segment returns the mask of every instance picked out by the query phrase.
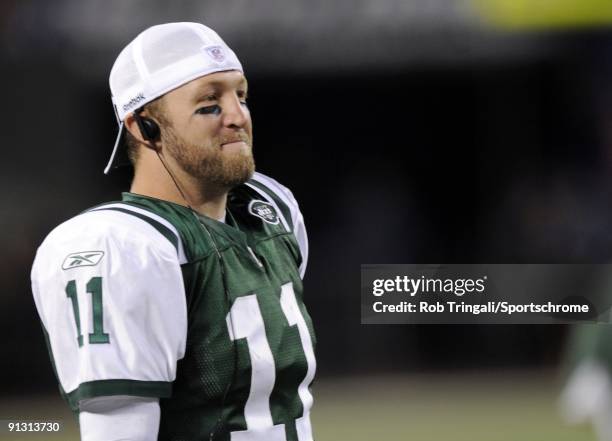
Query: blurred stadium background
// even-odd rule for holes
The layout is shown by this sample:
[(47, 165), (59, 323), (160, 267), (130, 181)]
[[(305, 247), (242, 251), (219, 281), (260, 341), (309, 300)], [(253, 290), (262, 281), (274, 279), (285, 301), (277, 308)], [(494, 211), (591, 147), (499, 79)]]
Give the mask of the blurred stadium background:
[[(317, 440), (556, 440), (594, 440), (590, 427), (565, 427), (557, 413), (556, 402), (563, 379), (563, 361), (570, 329), (564, 326), (361, 326), (359, 314), (359, 264), (364, 263), (507, 263), (608, 262), (612, 253), (612, 36), (612, 4), (602, 0), (369, 0), (342, 1), (140, 0), (4, 0), (0, 5), (0, 54), (3, 91), (0, 174), (1, 198), (0, 418), (60, 418), (68, 429), (56, 439), (77, 439), (76, 426), (59, 398), (29, 288), (29, 269), (37, 246), (54, 225), (99, 202), (114, 199), (129, 185), (129, 171), (106, 177), (101, 174), (117, 130), (106, 83), (111, 64), (122, 46), (148, 25), (170, 21), (201, 21), (216, 29), (241, 57), (250, 83), (257, 167), (292, 188), (302, 206), (310, 232), (311, 254), (306, 284), (308, 303), (318, 331), (318, 373), (314, 417)], [(30, 438), (1, 434), (11, 440)]]

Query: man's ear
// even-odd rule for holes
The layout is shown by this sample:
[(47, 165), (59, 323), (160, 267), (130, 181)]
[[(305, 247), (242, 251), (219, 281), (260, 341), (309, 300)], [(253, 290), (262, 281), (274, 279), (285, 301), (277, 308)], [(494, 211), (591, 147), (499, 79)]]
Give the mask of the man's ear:
[(148, 117), (144, 116), (135, 116), (133, 112), (125, 119), (125, 124), (127, 129), (136, 140), (136, 141), (153, 150), (160, 151), (162, 147), (159, 137), (159, 125), (154, 121)]
[(135, 117), (132, 112), (125, 118), (125, 127), (130, 133), (139, 143), (146, 144), (149, 142), (143, 138), (143, 134), (142, 134)]

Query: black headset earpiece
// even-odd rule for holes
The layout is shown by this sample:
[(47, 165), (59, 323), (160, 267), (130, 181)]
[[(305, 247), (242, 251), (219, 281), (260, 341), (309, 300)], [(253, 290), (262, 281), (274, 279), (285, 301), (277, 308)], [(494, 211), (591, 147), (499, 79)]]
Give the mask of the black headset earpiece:
[(137, 110), (133, 115), (136, 121), (142, 136), (146, 141), (150, 141), (152, 143), (151, 148), (155, 146), (152, 144), (159, 139), (160, 134), (160, 130), (159, 126), (156, 122), (149, 118), (141, 116)]

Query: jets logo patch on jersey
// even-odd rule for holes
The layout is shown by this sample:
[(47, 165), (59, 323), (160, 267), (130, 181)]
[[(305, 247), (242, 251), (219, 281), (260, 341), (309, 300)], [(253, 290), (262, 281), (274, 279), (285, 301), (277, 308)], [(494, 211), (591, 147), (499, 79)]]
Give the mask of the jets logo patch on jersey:
[(270, 204), (266, 202), (259, 200), (252, 200), (249, 204), (248, 209), (249, 213), (260, 218), (266, 222), (273, 225), (277, 225), (279, 222), (279, 218), (274, 207)]
[(101, 260), (104, 255), (104, 251), (84, 251), (82, 252), (72, 253), (67, 256), (64, 261), (61, 268), (65, 270), (77, 267), (86, 266), (94, 266), (98, 264)]

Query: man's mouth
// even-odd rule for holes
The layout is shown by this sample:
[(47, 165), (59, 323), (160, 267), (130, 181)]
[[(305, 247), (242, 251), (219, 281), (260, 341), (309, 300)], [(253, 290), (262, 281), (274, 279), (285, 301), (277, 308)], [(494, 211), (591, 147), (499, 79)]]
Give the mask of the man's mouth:
[(248, 148), (248, 144), (245, 139), (238, 138), (234, 138), (236, 139), (224, 140), (220, 145), (222, 151), (229, 152), (235, 152), (244, 151)]
[(229, 145), (242, 143), (246, 144), (246, 142), (240, 139), (236, 140), (230, 141), (227, 141), (221, 144), (221, 146), (225, 146)]
[(223, 139), (220, 144), (221, 148), (225, 149), (228, 148), (242, 148), (243, 144), (248, 145), (247, 139), (243, 137), (237, 137), (233, 138)]

